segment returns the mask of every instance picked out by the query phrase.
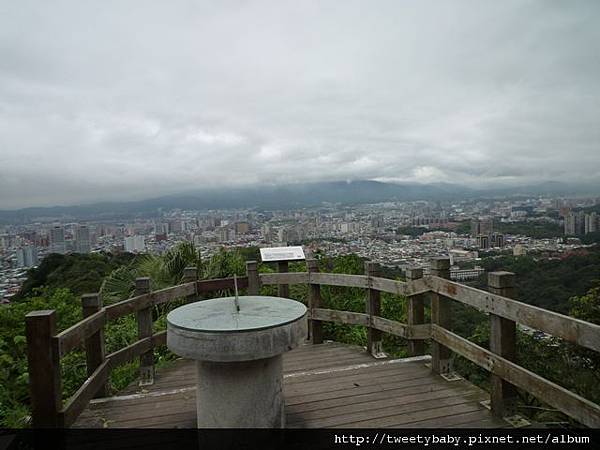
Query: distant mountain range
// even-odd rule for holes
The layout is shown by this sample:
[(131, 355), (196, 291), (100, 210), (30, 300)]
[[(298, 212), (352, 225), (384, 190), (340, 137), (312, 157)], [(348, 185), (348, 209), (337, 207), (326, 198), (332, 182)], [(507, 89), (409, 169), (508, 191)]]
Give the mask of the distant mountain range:
[(457, 200), (469, 198), (486, 198), (525, 195), (553, 194), (557, 195), (600, 194), (600, 187), (570, 185), (557, 182), (549, 182), (532, 186), (489, 189), (473, 189), (456, 184), (442, 183), (427, 184), (407, 183), (400, 184), (371, 181), (353, 181), (351, 182), (327, 182), (315, 183), (205, 190), (165, 196), (138, 201), (120, 202), (103, 202), (86, 205), (43, 207), (33, 207), (16, 210), (0, 210), (0, 223), (29, 223), (33, 221), (62, 220), (115, 220), (154, 215), (159, 209), (187, 209), (191, 210), (240, 208), (281, 209), (317, 206), (327, 203), (354, 204), (390, 201), (439, 200)]

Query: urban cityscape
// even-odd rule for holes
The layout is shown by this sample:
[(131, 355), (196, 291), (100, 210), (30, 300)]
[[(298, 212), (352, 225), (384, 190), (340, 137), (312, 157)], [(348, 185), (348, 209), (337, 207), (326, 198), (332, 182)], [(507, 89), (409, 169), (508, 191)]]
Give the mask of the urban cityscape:
[[(452, 278), (463, 281), (476, 278), (484, 271), (477, 264), (481, 253), (523, 255), (529, 252), (541, 252), (549, 257), (585, 246), (579, 237), (599, 231), (599, 216), (597, 212), (585, 212), (584, 208), (600, 204), (600, 198), (568, 198), (533, 197), (520, 199), (468, 200), (449, 202), (434, 201), (390, 202), (348, 206), (331, 205), (293, 210), (258, 211), (253, 209), (194, 211), (174, 210), (158, 213), (154, 217), (123, 222), (72, 222), (48, 221), (0, 227), (0, 301), (7, 303), (18, 291), (30, 268), (35, 267), (48, 254), (105, 252), (114, 253), (123, 252), (161, 254), (183, 241), (191, 241), (203, 257), (210, 257), (220, 248), (283, 246), (290, 244), (303, 244), (307, 250), (319, 251), (328, 256), (355, 254), (382, 265), (402, 269), (415, 266), (428, 270), (428, 259), (439, 256), (450, 256), (452, 263)], [(505, 224), (543, 224), (555, 232), (543, 237), (528, 236), (525, 231), (520, 233), (502, 232)]]
[(600, 447), (600, 1), (495, 0), (392, 0), (114, 1), (102, 2), (21, 0), (0, 6), (0, 449), (123, 448), (339, 449), (344, 446), (474, 447), (491, 445)]

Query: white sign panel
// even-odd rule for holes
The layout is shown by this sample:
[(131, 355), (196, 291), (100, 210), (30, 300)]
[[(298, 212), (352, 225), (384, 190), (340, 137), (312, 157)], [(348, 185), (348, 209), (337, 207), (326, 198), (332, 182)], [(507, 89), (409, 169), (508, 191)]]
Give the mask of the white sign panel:
[(305, 260), (305, 255), (301, 246), (291, 246), (289, 247), (281, 247), (261, 248), (260, 251), (262, 262), (286, 261), (301, 260)]

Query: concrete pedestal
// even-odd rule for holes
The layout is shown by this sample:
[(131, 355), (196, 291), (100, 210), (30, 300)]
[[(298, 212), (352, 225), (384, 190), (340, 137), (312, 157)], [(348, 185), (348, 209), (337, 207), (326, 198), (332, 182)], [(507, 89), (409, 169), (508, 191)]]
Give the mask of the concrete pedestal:
[(216, 428), (229, 427), (252, 428), (283, 428), (285, 424), (284, 405), (282, 386), (282, 355), (270, 358), (243, 362), (227, 363), (197, 362), (197, 389), (196, 393), (198, 428)]
[(239, 298), (239, 312), (232, 298), (206, 300), (183, 306), (172, 311), (167, 317), (167, 345), (175, 354), (197, 360), (197, 415), (199, 428), (243, 428), (247, 427), (266, 428), (284, 427), (284, 404), (282, 388), (282, 354), (297, 347), (307, 336), (306, 307), (298, 301), (273, 297), (245, 296)]

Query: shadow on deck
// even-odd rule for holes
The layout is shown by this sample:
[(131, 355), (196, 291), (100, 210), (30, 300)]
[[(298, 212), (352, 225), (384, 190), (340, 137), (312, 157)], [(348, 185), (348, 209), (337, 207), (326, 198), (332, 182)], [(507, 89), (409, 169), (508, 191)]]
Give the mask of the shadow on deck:
[[(336, 343), (325, 343), (318, 345), (305, 345), (284, 355), (284, 391), (286, 407), (286, 426), (290, 428), (383, 427), (439, 428), (444, 427), (494, 428), (509, 426), (506, 422), (495, 418), (480, 402), (490, 399), (487, 393), (463, 379), (449, 381), (431, 371), (426, 365), (429, 361), (428, 356), (405, 359), (373, 359), (363, 348)], [(196, 428), (195, 381), (195, 363), (188, 360), (177, 360), (174, 365), (157, 372), (154, 385), (141, 388), (134, 384), (120, 392), (118, 396), (93, 400), (72, 427), (101, 428)]]

